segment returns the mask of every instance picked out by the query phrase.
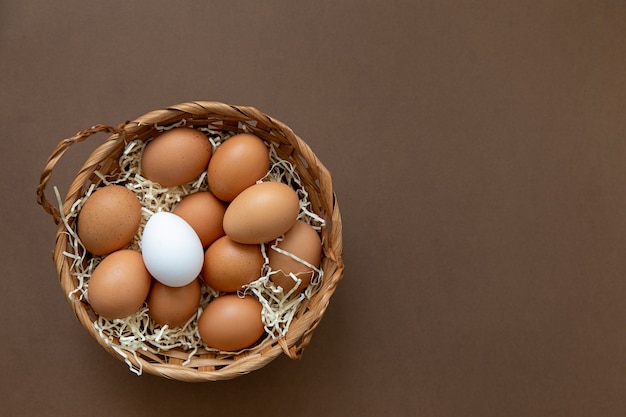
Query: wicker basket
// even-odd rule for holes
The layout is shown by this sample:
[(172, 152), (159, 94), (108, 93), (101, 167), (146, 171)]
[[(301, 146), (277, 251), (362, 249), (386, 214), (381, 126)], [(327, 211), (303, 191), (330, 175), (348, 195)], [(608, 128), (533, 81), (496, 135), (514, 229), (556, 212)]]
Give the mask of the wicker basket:
[(175, 349), (157, 354), (139, 351), (124, 358), (99, 336), (93, 325), (95, 314), (87, 302), (69, 301), (73, 311), (86, 330), (112, 355), (148, 373), (182, 381), (195, 382), (231, 379), (262, 367), (282, 353), (293, 359), (300, 358), (322, 317), (343, 274), (342, 249), (342, 226), (339, 210), (332, 187), (331, 176), (306, 143), (284, 124), (251, 107), (234, 106), (216, 102), (199, 101), (184, 103), (160, 110), (150, 112), (132, 121), (123, 123), (117, 127), (96, 125), (60, 142), (49, 158), (41, 176), (37, 192), (37, 202), (50, 214), (57, 225), (56, 242), (53, 257), (64, 294), (69, 294), (77, 285), (76, 279), (71, 273), (71, 261), (63, 254), (68, 248), (68, 237), (60, 210), (44, 194), (55, 166), (70, 146), (100, 132), (111, 134), (88, 158), (73, 181), (62, 204), (62, 210), (67, 213), (75, 202), (84, 196), (88, 185), (99, 181), (96, 172), (114, 174), (118, 168), (118, 160), (127, 143), (134, 140), (147, 141), (156, 135), (156, 126), (167, 126), (184, 121), (187, 125), (208, 127), (213, 130), (234, 133), (249, 131), (275, 145), (278, 155), (294, 165), (309, 196), (312, 210), (326, 222), (322, 230), (323, 252), (321, 267), (325, 274), (318, 291), (301, 303), (285, 335), (277, 339), (267, 337), (250, 349), (237, 353), (203, 351), (193, 354)]

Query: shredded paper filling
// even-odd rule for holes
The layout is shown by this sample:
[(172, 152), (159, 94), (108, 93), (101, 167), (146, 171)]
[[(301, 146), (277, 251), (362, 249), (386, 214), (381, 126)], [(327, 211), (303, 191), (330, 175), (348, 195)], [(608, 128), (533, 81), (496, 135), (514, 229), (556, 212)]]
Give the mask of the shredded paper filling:
[[(143, 177), (140, 171), (141, 155), (148, 141), (135, 140), (127, 143), (119, 160), (119, 172), (109, 175), (95, 171), (98, 181), (86, 187), (84, 195), (73, 204), (68, 213), (64, 213), (58, 189), (54, 189), (68, 238), (67, 248), (62, 254), (70, 260), (70, 270), (77, 285), (67, 296), (74, 302), (88, 302), (89, 282), (92, 272), (103, 258), (92, 255), (86, 251), (74, 227), (82, 206), (92, 193), (102, 187), (114, 184), (123, 185), (135, 193), (142, 206), (142, 218), (139, 229), (128, 248), (141, 251), (141, 235), (146, 222), (155, 212), (170, 211), (188, 194), (208, 190), (206, 171), (197, 179), (182, 186), (164, 187)], [(156, 324), (150, 317), (146, 302), (140, 310), (126, 318), (111, 320), (94, 315), (93, 326), (101, 338), (124, 359), (130, 370), (138, 375), (142, 374), (142, 366), (138, 356), (142, 352), (149, 352), (155, 355), (165, 355), (172, 349), (178, 349), (186, 354), (187, 358), (181, 365), (189, 365), (193, 357), (200, 351), (218, 352), (203, 343), (199, 336), (197, 325), (198, 319), (209, 302), (220, 294), (202, 282), (202, 296), (196, 313), (182, 326), (172, 328)], [(302, 302), (313, 295), (319, 289), (323, 276), (323, 270), (281, 249), (274, 244), (261, 244), (264, 263), (257, 279), (240, 290), (239, 295), (254, 295), (261, 303), (266, 336), (275, 340), (285, 336)], [(306, 222), (320, 232), (325, 220), (313, 212), (308, 195), (293, 164), (279, 156), (273, 144), (267, 143), (269, 149), (270, 168), (265, 177), (258, 181), (273, 181), (286, 183), (296, 191), (300, 199), (300, 210), (298, 219)], [(268, 250), (275, 250), (304, 264), (313, 270), (313, 277), (303, 292), (299, 290), (302, 281), (297, 275), (289, 274), (297, 285), (285, 294), (282, 288), (273, 284), (270, 276), (278, 272), (270, 270)], [(233, 133), (216, 131), (204, 127), (196, 127), (206, 135), (214, 150)], [(166, 126), (155, 126), (157, 131), (163, 131), (186, 124), (185, 119), (177, 123)]]

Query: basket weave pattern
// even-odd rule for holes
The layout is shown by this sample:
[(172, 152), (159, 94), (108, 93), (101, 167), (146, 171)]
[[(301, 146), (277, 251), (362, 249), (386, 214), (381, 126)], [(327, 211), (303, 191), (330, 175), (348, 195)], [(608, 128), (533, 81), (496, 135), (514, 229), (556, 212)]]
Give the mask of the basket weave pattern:
[[(72, 264), (63, 253), (68, 247), (68, 238), (59, 209), (45, 197), (45, 191), (55, 166), (70, 146), (100, 132), (111, 134), (87, 159), (71, 184), (61, 208), (67, 214), (75, 202), (84, 196), (88, 185), (99, 182), (96, 172), (114, 176), (118, 169), (118, 160), (127, 143), (134, 140), (148, 141), (158, 133), (156, 126), (167, 126), (184, 121), (185, 125), (207, 127), (213, 130), (235, 133), (248, 131), (273, 144), (280, 158), (287, 160), (295, 167), (308, 194), (312, 210), (326, 221), (321, 233), (323, 248), (321, 268), (324, 272), (324, 278), (318, 291), (302, 302), (285, 335), (278, 339), (268, 337), (252, 348), (236, 354), (219, 352), (201, 351), (190, 357), (188, 352), (174, 349), (158, 354), (140, 351), (127, 358), (134, 366), (152, 374), (188, 382), (214, 381), (234, 378), (262, 367), (282, 353), (293, 359), (300, 358), (311, 339), (313, 332), (321, 320), (338, 283), (343, 277), (341, 216), (332, 186), (331, 176), (306, 143), (284, 124), (251, 107), (236, 106), (215, 102), (200, 101), (185, 103), (148, 113), (132, 121), (127, 121), (116, 127), (96, 125), (60, 142), (49, 158), (42, 172), (37, 192), (37, 202), (50, 214), (57, 225), (56, 242), (53, 257), (62, 289), (66, 295), (76, 288), (77, 283), (70, 270)], [(112, 355), (122, 359), (99, 335), (93, 326), (95, 314), (87, 302), (69, 301), (74, 313), (85, 329)]]

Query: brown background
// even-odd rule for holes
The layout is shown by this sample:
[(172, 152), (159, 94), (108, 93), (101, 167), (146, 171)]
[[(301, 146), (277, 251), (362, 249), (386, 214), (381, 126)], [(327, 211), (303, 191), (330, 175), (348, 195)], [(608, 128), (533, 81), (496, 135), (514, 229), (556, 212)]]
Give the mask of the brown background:
[[(0, 243), (1, 414), (5, 416), (240, 415), (273, 416), (626, 416), (626, 4), (621, 1), (319, 1), (305, 2), (93, 1), (0, 1), (0, 85), (2, 236)], [(52, 220), (35, 202), (35, 191), (45, 160), (60, 140), (96, 123), (116, 124), (156, 109), (190, 100), (213, 100), (258, 108), (291, 126), (313, 149), (332, 173), (344, 220), (345, 276), (301, 362), (281, 357), (252, 374), (227, 382), (190, 384), (131, 374), (123, 363), (105, 353), (78, 323), (61, 293), (51, 259), (54, 229)], [(51, 179), (63, 192), (91, 149), (105, 138), (97, 136), (71, 150)]]

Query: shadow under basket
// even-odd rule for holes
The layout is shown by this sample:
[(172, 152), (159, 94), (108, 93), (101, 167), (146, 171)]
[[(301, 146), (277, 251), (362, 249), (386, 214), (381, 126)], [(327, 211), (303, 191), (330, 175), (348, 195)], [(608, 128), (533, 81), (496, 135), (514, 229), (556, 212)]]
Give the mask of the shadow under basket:
[[(154, 137), (165, 127), (179, 125), (197, 127), (230, 135), (243, 132), (253, 133), (274, 147), (279, 157), (291, 163), (298, 174), (302, 186), (307, 192), (311, 211), (325, 222), (320, 233), (322, 240), (322, 258), (320, 268), (324, 273), (318, 289), (299, 304), (287, 331), (280, 337), (266, 337), (252, 347), (236, 353), (202, 349), (192, 352), (177, 348), (155, 353), (139, 349), (135, 352), (124, 352), (101, 337), (93, 322), (99, 318), (85, 300), (68, 300), (77, 318), (98, 343), (112, 355), (126, 362), (130, 368), (155, 375), (187, 382), (213, 381), (231, 379), (261, 368), (282, 353), (293, 359), (299, 359), (310, 342), (314, 331), (320, 321), (343, 274), (342, 249), (342, 228), (340, 212), (332, 186), (331, 175), (305, 142), (297, 136), (289, 127), (254, 108), (206, 101), (184, 103), (148, 113), (134, 120), (125, 122), (118, 126), (96, 125), (60, 142), (49, 158), (42, 172), (37, 192), (37, 201), (52, 217), (57, 227), (53, 258), (63, 292), (68, 295), (78, 287), (77, 277), (72, 272), (72, 260), (66, 256), (70, 239), (66, 228), (76, 221), (68, 215), (78, 200), (84, 198), (90, 186), (101, 183), (101, 174), (114, 177), (119, 170), (119, 159), (128, 144), (133, 141), (147, 142)], [(45, 195), (46, 188), (56, 165), (70, 146), (102, 131), (109, 135), (90, 155), (71, 184), (64, 200), (51, 202)]]

